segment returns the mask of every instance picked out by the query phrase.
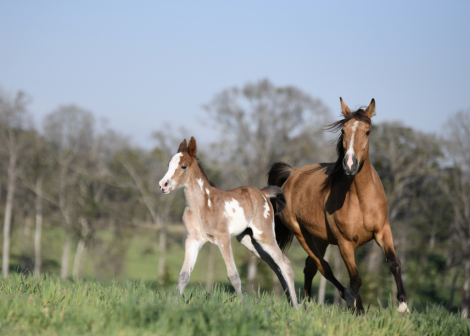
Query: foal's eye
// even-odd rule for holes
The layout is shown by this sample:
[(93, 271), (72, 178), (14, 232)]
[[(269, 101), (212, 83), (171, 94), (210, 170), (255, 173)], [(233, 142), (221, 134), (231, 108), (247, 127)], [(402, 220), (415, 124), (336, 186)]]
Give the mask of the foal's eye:
[(366, 134), (368, 137), (370, 135), (370, 131), (367, 131)]
[(187, 165), (185, 165), (181, 166), (182, 169), (185, 170), (187, 169)]
[(341, 131), (342, 136), (343, 135), (345, 134), (345, 133), (343, 129)]

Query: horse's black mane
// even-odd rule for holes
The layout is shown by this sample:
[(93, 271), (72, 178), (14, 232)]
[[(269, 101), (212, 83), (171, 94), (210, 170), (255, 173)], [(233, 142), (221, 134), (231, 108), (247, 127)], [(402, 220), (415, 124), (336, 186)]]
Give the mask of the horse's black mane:
[[(322, 185), (321, 192), (324, 193), (329, 190), (336, 182), (344, 177), (344, 172), (343, 168), (342, 163), (345, 153), (343, 146), (343, 136), (341, 132), (334, 142), (336, 146), (336, 151), (338, 156), (334, 166), (332, 170), (328, 175)], [(346, 117), (342, 119), (324, 127), (326, 131), (334, 132), (338, 132), (343, 128), (345, 123), (353, 119), (364, 122), (370, 125), (372, 120), (365, 114), (365, 108), (360, 108), (356, 111), (351, 113)], [(315, 172), (322, 169), (326, 169), (324, 165), (314, 169), (310, 172)]]
[(195, 157), (197, 161), (199, 167), (202, 173), (208, 181), (209, 183), (212, 187), (216, 187), (216, 186), (213, 182), (209, 180), (207, 174), (206, 174), (201, 162), (199, 158), (197, 157)]

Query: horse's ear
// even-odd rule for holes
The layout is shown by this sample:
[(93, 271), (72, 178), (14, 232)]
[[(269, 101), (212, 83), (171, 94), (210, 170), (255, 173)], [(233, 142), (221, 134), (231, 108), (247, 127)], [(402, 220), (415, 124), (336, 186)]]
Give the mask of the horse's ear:
[(191, 139), (188, 146), (188, 154), (194, 157), (196, 157), (195, 156), (197, 152), (197, 147), (196, 140), (192, 136)]
[(342, 108), (342, 112), (345, 118), (346, 118), (351, 114), (351, 110), (349, 108), (344, 102), (340, 96), (341, 108)]
[(177, 152), (178, 153), (186, 151), (188, 146), (187, 145), (186, 139), (184, 139), (180, 145)]
[(370, 118), (371, 118), (376, 115), (375, 110), (375, 101), (376, 100), (372, 99), (370, 104), (365, 111), (365, 114)]

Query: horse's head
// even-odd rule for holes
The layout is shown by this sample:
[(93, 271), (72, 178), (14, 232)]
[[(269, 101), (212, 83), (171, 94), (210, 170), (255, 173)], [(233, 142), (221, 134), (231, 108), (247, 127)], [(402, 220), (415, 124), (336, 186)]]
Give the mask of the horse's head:
[(195, 138), (192, 136), (188, 146), (185, 139), (183, 140), (178, 149), (178, 153), (173, 156), (168, 165), (168, 170), (164, 177), (160, 180), (159, 185), (161, 190), (164, 194), (168, 194), (172, 191), (184, 186), (187, 182), (191, 174), (192, 169), (198, 164), (196, 157), (197, 147)]
[(342, 138), (342, 144), (338, 143), (338, 147), (342, 145), (342, 151), (340, 151), (343, 155), (342, 163), (344, 171), (347, 176), (354, 177), (358, 172), (360, 168), (368, 156), (369, 144), (369, 137), (371, 126), (371, 119), (375, 114), (375, 101), (373, 98), (366, 110), (360, 109), (353, 113), (343, 101), (340, 97), (342, 112), (345, 118), (342, 122), (341, 136)]

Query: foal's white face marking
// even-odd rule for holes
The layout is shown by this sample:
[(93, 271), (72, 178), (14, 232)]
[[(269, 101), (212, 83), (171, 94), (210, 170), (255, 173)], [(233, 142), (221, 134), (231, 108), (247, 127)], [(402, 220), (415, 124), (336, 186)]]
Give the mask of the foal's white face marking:
[(225, 202), (225, 210), (224, 214), (229, 220), (229, 232), (231, 236), (240, 235), (247, 227), (247, 221), (245, 217), (244, 210), (240, 205), (238, 201), (232, 198), (233, 200)]
[(354, 147), (354, 141), (355, 133), (359, 123), (359, 121), (355, 121), (352, 128), (352, 133), (350, 141), (350, 145), (346, 154), (349, 155), (348, 158), (347, 164), (351, 170), (353, 163), (353, 162), (352, 158), (354, 154), (354, 150), (353, 145)]
[(265, 197), (263, 195), (263, 197), (265, 201), (264, 208), (264, 212), (263, 216), (266, 218), (268, 218), (269, 212), (270, 209), (267, 201)]
[(202, 192), (203, 190), (203, 180), (200, 178), (198, 178), (197, 181), (201, 189)]
[(164, 185), (168, 180), (168, 188), (172, 187), (171, 186), (171, 179), (179, 165), (180, 160), (183, 155), (182, 153), (176, 153), (172, 158), (169, 164), (169, 167), (167, 172), (164, 177), (160, 180), (159, 184), (162, 189), (163, 191), (164, 189)]
[(208, 196), (208, 206), (211, 207), (210, 192), (207, 188), (205, 189)]

